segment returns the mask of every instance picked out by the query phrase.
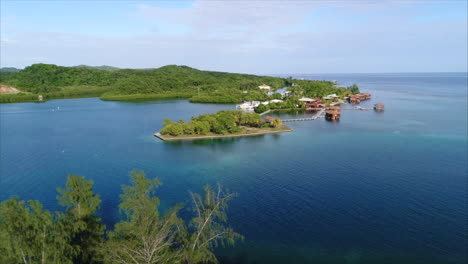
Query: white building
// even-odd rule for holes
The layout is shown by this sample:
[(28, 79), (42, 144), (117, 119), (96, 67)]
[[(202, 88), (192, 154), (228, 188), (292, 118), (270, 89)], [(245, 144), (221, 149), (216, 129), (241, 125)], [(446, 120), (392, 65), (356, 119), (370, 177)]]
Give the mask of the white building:
[(283, 102), (283, 100), (275, 99), (273, 99), (268, 102), (270, 103), (279, 103)]
[(241, 110), (253, 110), (260, 105), (260, 102), (258, 101), (254, 101), (250, 102), (245, 102), (241, 104), (236, 105), (236, 109)]
[(257, 87), (261, 88), (259, 89), (271, 90), (271, 87), (269, 85), (263, 84)]
[(269, 101), (262, 101), (264, 102), (257, 101), (245, 102), (241, 104), (237, 104), (236, 107), (237, 110), (243, 110), (252, 111), (261, 104), (263, 105), (267, 105), (270, 103), (278, 103), (283, 102), (283, 100), (273, 99)]
[(304, 102), (315, 102), (316, 100), (317, 99), (308, 98), (302, 97), (304, 98), (300, 98), (299, 101)]
[(333, 100), (335, 98), (339, 98), (339, 96), (335, 94), (332, 94), (328, 95), (322, 98), (325, 100)]

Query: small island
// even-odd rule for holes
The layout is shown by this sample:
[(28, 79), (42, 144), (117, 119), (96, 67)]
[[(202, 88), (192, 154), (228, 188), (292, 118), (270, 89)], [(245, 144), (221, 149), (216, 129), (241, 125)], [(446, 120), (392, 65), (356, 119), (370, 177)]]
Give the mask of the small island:
[(197, 117), (193, 117), (189, 123), (182, 120), (175, 122), (169, 119), (164, 119), (164, 126), (162, 130), (154, 135), (164, 141), (222, 138), (253, 136), (293, 131), (288, 127), (283, 125), (280, 119), (267, 116), (264, 121), (258, 113), (248, 113), (241, 111), (221, 111), (214, 114), (205, 114)]

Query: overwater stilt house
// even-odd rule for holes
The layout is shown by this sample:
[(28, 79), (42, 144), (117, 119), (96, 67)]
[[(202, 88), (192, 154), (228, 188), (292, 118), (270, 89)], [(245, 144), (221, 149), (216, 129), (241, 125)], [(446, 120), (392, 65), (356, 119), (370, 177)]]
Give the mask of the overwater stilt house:
[(338, 106), (330, 106), (326, 112), (325, 113), (325, 118), (328, 120), (336, 120), (340, 119), (341, 115), (341, 108)]
[(339, 120), (340, 118), (340, 112), (339, 112), (336, 110), (327, 110), (325, 113), (325, 118), (328, 120)]
[(361, 94), (356, 94), (349, 96), (348, 101), (352, 104), (358, 104), (362, 101), (371, 99), (371, 94), (367, 93), (359, 93)]
[(328, 110), (335, 110), (339, 112), (341, 112), (341, 107), (339, 106), (332, 106), (328, 107)]
[(315, 110), (319, 108), (324, 108), (325, 106), (325, 104), (323, 104), (322, 100), (318, 98), (317, 99), (307, 98), (302, 98), (298, 100), (306, 105), (305, 106), (306, 110)]
[(374, 110), (377, 111), (383, 111), (385, 107), (383, 103), (376, 103), (374, 106)]
[(316, 98), (314, 102), (311, 102), (308, 106), (309, 108), (314, 109), (320, 108), (324, 108), (326, 107), (326, 103), (325, 105), (320, 98)]

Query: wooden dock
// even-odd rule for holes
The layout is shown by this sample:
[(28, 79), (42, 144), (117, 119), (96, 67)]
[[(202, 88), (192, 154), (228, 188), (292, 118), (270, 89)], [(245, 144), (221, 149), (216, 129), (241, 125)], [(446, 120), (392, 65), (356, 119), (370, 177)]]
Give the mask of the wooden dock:
[[(315, 115), (309, 118), (301, 118), (285, 119), (281, 119), (282, 122), (287, 122), (306, 121), (315, 120), (319, 118), (324, 118), (325, 116), (325, 111), (330, 108), (327, 107), (325, 108), (309, 108), (306, 110), (319, 110)], [(340, 108), (342, 110), (365, 110), (365, 111), (369, 110), (373, 110), (373, 108), (367, 108), (359, 106), (354, 107)], [(268, 111), (261, 114), (264, 114), (270, 112), (270, 110)]]
[[(284, 119), (280, 120), (283, 122), (287, 122), (306, 121), (315, 120), (319, 118), (324, 118), (325, 116), (324, 114), (327, 108), (318, 108), (315, 110), (319, 110), (313, 117), (307, 118), (302, 118), (288, 119)], [(367, 108), (359, 106), (355, 107), (341, 108), (341, 110), (363, 110), (368, 111), (366, 110), (371, 110), (374, 108)]]
[[(357, 107), (342, 107), (339, 109), (344, 110), (373, 110), (373, 108), (367, 108), (359, 106), (355, 106)], [(328, 107), (324, 108), (308, 108), (305, 110), (315, 110), (328, 109)]]
[(359, 106), (354, 107), (342, 108), (340, 109), (342, 110), (367, 110), (365, 111), (369, 110), (373, 110), (373, 108), (367, 108)]
[(284, 122), (288, 122), (303, 121), (316, 120), (318, 118), (323, 118), (324, 116), (325, 110), (323, 107), (321, 110), (312, 117), (308, 118), (303, 118), (287, 119), (283, 119), (280, 121)]

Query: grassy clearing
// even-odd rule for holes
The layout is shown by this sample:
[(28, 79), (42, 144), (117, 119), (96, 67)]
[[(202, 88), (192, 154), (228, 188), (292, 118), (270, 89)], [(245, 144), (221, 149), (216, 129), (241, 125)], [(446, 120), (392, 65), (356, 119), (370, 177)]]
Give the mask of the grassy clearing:
[(10, 103), (29, 102), (39, 102), (38, 97), (38, 95), (32, 94), (19, 93), (17, 94), (4, 94), (0, 95), (0, 103)]
[(54, 99), (62, 99), (79, 98), (94, 97), (98, 97), (109, 90), (109, 87), (87, 86), (71, 86), (62, 88), (58, 91), (54, 92), (37, 94), (35, 93), (28, 93), (8, 94), (4, 94), (0, 95), (0, 103), (8, 103), (31, 102), (40, 102), (38, 98), (41, 94), (43, 97), (43, 101)]

